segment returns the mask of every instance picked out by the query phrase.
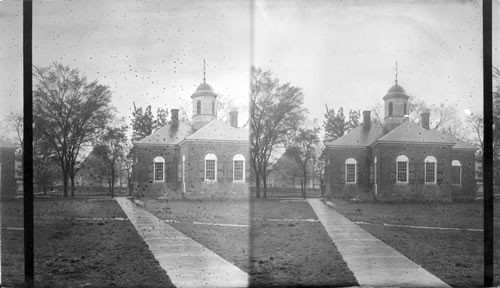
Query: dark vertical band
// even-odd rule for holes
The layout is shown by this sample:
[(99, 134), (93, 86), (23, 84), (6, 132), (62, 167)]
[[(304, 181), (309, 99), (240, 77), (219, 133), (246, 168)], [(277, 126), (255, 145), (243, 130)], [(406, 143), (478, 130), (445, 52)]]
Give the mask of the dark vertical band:
[(493, 163), (493, 137), (492, 133), (493, 123), (493, 117), (492, 82), (492, 0), (483, 0), (483, 76), (483, 88), (484, 100), (483, 104), (484, 128), (483, 171), (484, 198), (483, 202), (484, 208), (484, 284), (487, 288), (493, 286), (494, 273), (493, 264), (494, 257), (493, 256), (494, 249), (493, 244)]
[(25, 283), (25, 287), (34, 287), (34, 264), (33, 225), (34, 221), (33, 216), (33, 168), (32, 153), (33, 149), (32, 134), (33, 127), (32, 102), (32, 9), (33, 5), (31, 0), (24, 0), (23, 3), (23, 91), (23, 103), (24, 125), (23, 141), (24, 145), (23, 150), (23, 163), (24, 175), (23, 179), (24, 197), (24, 239)]

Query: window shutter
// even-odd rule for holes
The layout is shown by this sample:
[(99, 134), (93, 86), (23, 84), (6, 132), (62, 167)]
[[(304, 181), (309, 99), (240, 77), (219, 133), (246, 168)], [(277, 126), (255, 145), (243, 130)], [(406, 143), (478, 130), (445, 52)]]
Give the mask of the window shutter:
[(233, 180), (233, 163), (232, 159), (231, 159), (227, 161), (226, 167), (226, 171), (227, 173), (226, 178), (228, 182), (233, 182), (234, 178)]
[(393, 162), (392, 162), (390, 166), (391, 166), (391, 179), (392, 183), (396, 183), (396, 165), (397, 165), (395, 161)]
[(344, 184), (345, 182), (345, 163), (341, 163), (340, 165), (340, 169), (339, 178), (341, 184)]
[(218, 183), (219, 182), (223, 182), (224, 178), (224, 173), (226, 164), (225, 161), (221, 161), (217, 160), (217, 175), (216, 175)]
[(204, 171), (204, 165), (205, 161), (204, 159), (200, 159), (199, 162), (199, 173), (200, 181), (202, 181), (203, 182), (205, 178)]
[(412, 161), (411, 158), (408, 162), (409, 176), (409, 182), (410, 184), (414, 184), (415, 182), (415, 161)]
[(443, 163), (442, 161), (438, 161), (440, 162), (436, 163), (437, 169), (437, 182), (438, 184), (442, 184), (444, 180), (443, 173)]
[(153, 176), (154, 178), (153, 172), (154, 172), (153, 168), (154, 170), (154, 162), (150, 162), (150, 163), (147, 167), (147, 173), (148, 181), (149, 179), (150, 183), (152, 183), (154, 179)]

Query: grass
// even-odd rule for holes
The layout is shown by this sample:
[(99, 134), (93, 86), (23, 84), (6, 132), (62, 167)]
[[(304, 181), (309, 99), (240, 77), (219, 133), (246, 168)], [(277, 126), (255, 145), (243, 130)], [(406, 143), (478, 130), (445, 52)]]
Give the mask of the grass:
[(15, 200), (10, 201), (1, 202), (1, 219), (2, 225), (1, 238), (2, 245), (1, 258), (2, 285), (16, 287), (21, 287), (24, 282), (24, 230), (19, 230), (5, 229), (8, 228), (23, 228), (23, 200)]
[[(255, 287), (268, 286), (312, 286), (317, 285), (348, 286), (357, 285), (356, 281), (321, 224), (308, 222), (294, 221), (267, 221), (267, 219), (317, 219), (315, 213), (306, 202), (282, 202), (275, 200), (258, 200), (250, 202), (241, 200), (229, 201), (165, 201), (145, 200), (145, 208), (160, 218), (179, 221), (172, 226), (199, 242), (243, 270), (249, 273), (251, 285)], [(242, 224), (251, 225), (250, 227), (213, 226), (193, 224), (194, 221), (208, 223)]]
[(496, 286), (500, 286), (500, 199), (497, 198), (494, 203), (494, 274), (494, 283)]
[[(35, 224), (34, 235), (35, 239), (35, 287), (174, 287), (169, 279), (129, 221), (105, 220), (74, 220), (80, 218), (100, 217), (108, 219), (115, 217), (126, 217), (117, 203), (111, 200), (95, 201), (84, 199), (59, 199), (52, 200), (35, 200), (34, 206)], [(21, 260), (23, 256), (22, 241), (14, 237), (1, 242), (8, 256), (13, 246), (16, 256)], [(17, 261), (14, 267), (7, 266), (2, 266), (2, 274), (10, 269), (13, 276), (22, 274), (24, 270), (23, 264)], [(5, 277), (2, 284), (13, 286), (21, 286), (23, 278)], [(20, 209), (9, 204), (11, 212)], [(20, 215), (10, 217), (19, 222)], [(68, 217), (68, 219), (49, 217)]]
[(360, 224), (362, 228), (391, 246), (447, 283), (455, 287), (478, 287), (483, 285), (483, 232), (428, 229), (420, 229), (384, 226), (383, 223), (402, 225), (443, 227), (454, 228), (469, 228), (482, 229), (483, 222), (482, 209), (482, 203), (478, 202), (460, 203), (423, 203), (419, 204), (411, 203), (353, 203), (335, 200), (335, 209), (351, 220), (367, 222), (373, 224)]

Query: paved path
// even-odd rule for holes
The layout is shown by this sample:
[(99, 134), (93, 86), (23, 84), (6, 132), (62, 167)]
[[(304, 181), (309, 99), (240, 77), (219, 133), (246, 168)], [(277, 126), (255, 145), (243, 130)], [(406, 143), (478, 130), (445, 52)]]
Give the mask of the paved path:
[(361, 228), (325, 204), (319, 199), (308, 199), (309, 203), (317, 215), (323, 226), (341, 254), (348, 267), (353, 273), (360, 286), (425, 287), (451, 287), (441, 280), (394, 249)]
[(141, 236), (147, 244), (162, 268), (164, 269), (174, 285), (179, 288), (184, 287), (248, 287), (248, 274), (200, 244), (156, 217), (142, 208), (133, 203), (128, 198), (117, 197), (116, 200)]

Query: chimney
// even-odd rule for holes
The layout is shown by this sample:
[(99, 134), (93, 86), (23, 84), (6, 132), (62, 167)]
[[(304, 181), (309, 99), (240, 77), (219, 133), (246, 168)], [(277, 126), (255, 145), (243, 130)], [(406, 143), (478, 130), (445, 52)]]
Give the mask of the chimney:
[(421, 120), (422, 126), (423, 128), (428, 130), (429, 129), (430, 113), (429, 111), (426, 111), (421, 114)]
[(179, 124), (179, 109), (171, 109), (171, 122), (172, 126), (177, 127)]
[(367, 110), (365, 111), (363, 111), (363, 127), (367, 129), (370, 128), (371, 122), (370, 116), (371, 112), (372, 111)]
[(238, 111), (234, 110), (236, 111), (231, 111), (229, 114), (230, 120), (229, 118), (230, 122), (229, 120), (231, 126), (237, 128), (238, 128)]

